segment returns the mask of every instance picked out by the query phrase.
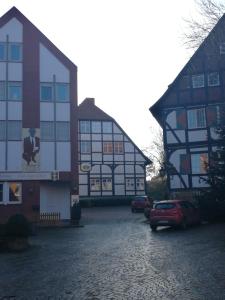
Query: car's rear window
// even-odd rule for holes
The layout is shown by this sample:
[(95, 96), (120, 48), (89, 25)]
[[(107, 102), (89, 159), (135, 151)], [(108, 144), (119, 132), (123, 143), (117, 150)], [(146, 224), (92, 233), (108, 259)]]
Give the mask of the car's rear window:
[(144, 201), (145, 199), (145, 197), (137, 197), (133, 200), (138, 201)]
[(176, 207), (177, 206), (173, 203), (160, 203), (155, 205), (155, 209), (171, 209)]

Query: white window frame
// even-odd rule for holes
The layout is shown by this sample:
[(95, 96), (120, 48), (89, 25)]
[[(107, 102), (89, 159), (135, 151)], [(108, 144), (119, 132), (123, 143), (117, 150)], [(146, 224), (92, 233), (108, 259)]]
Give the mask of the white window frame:
[(132, 177), (127, 177), (125, 181), (126, 183), (126, 190), (129, 191), (134, 191), (135, 189), (135, 179)]
[[(17, 181), (13, 182), (0, 182), (3, 186), (3, 201), (0, 201), (0, 205), (14, 205), (21, 204), (22, 202), (22, 183), (20, 182), (16, 182)], [(9, 196), (10, 190), (10, 185), (12, 184), (17, 184), (19, 185), (20, 193), (18, 201), (10, 201), (10, 194)]]
[(80, 141), (80, 153), (83, 154), (90, 154), (91, 152), (91, 142), (89, 141)]
[[(23, 96), (22, 95), (22, 83), (20, 82), (15, 82), (9, 81), (8, 84), (8, 100), (11, 101), (22, 101)], [(19, 93), (17, 96), (15, 93), (16, 97), (14, 95), (11, 97), (10, 87), (11, 89), (12, 87), (17, 87), (19, 89)]]
[(195, 88), (201, 88), (205, 86), (205, 78), (204, 74), (195, 74), (197, 75), (192, 75), (192, 87)]
[[(190, 129), (205, 128), (206, 126), (206, 119), (205, 108), (199, 108), (197, 109), (192, 109), (188, 110), (187, 117), (188, 115), (188, 128)], [(202, 117), (203, 115), (203, 119), (200, 121), (198, 118), (198, 113), (202, 111), (203, 112)], [(200, 123), (202, 122), (203, 124)]]
[(102, 191), (112, 191), (112, 178), (102, 178)]
[(81, 120), (79, 123), (79, 130), (81, 134), (90, 134), (91, 130), (91, 125), (90, 121), (85, 120)]
[(220, 51), (220, 55), (221, 55), (225, 54), (225, 42), (222, 42), (219, 47)]
[(208, 161), (208, 153), (205, 152), (201, 153), (192, 153), (191, 156), (191, 160), (192, 174), (206, 174), (207, 172), (206, 168), (204, 171), (204, 167), (203, 165), (204, 163), (202, 159), (201, 160), (201, 155), (203, 154), (207, 156), (207, 163)]
[(115, 141), (114, 144), (114, 154), (123, 154), (124, 153), (124, 149), (123, 142), (121, 141)]
[(207, 77), (208, 77), (208, 86), (218, 86), (220, 85), (220, 81), (219, 74), (218, 72), (213, 72), (209, 73)]
[(103, 154), (113, 154), (113, 142), (109, 141), (105, 141), (107, 142), (103, 142)]
[(144, 178), (140, 177), (141, 178), (136, 178), (136, 190), (140, 191), (145, 189), (145, 183)]
[(99, 178), (90, 178), (90, 191), (100, 191), (101, 189), (101, 179)]

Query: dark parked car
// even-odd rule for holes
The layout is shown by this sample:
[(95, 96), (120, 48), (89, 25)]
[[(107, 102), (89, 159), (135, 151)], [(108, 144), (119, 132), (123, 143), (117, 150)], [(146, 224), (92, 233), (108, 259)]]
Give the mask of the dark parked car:
[(157, 231), (156, 230), (158, 226), (180, 226), (184, 229), (189, 225), (200, 224), (200, 216), (199, 209), (194, 206), (190, 201), (180, 200), (165, 200), (154, 204), (152, 209), (150, 213), (150, 226), (153, 231)]
[(149, 196), (143, 195), (145, 196), (135, 196), (131, 203), (131, 210), (133, 213), (139, 211), (144, 211), (145, 208), (149, 206), (150, 200), (148, 197)]

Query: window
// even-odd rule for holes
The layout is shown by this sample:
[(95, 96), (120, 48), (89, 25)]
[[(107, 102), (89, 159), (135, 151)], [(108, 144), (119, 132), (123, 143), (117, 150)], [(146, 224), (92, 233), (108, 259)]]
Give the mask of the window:
[(40, 122), (40, 130), (41, 140), (44, 141), (53, 141), (55, 139), (54, 122)]
[(10, 140), (21, 140), (22, 138), (22, 122), (20, 121), (8, 121), (8, 135), (7, 139)]
[(12, 61), (21, 61), (22, 59), (22, 45), (20, 44), (10, 43), (8, 47), (9, 47), (9, 60)]
[(90, 133), (90, 121), (80, 121), (79, 126), (80, 124), (80, 133)]
[(100, 191), (101, 186), (100, 179), (98, 178), (91, 178), (90, 181), (90, 187), (91, 191)]
[(5, 82), (0, 82), (0, 102), (2, 100), (6, 100), (6, 91)]
[(0, 183), (0, 203), (3, 202), (3, 183)]
[(202, 128), (206, 127), (205, 109), (203, 108), (199, 108), (201, 109), (197, 109), (189, 110), (188, 113), (188, 128), (191, 129), (198, 128)]
[(114, 153), (117, 154), (122, 154), (124, 150), (123, 147), (123, 142), (114, 142)]
[(111, 191), (112, 189), (112, 179), (110, 178), (103, 178), (102, 181), (102, 190), (105, 191)]
[(126, 178), (126, 190), (134, 190), (134, 186), (135, 186), (134, 182), (134, 178)]
[(101, 122), (99, 121), (92, 121), (92, 133), (101, 133)]
[(56, 101), (63, 102), (68, 102), (69, 100), (69, 86), (68, 84), (58, 83), (56, 85)]
[(6, 140), (6, 121), (0, 121), (0, 140)]
[(22, 87), (21, 83), (17, 82), (9, 82), (8, 85), (8, 100), (21, 101), (22, 99)]
[(4, 43), (0, 43), (0, 61), (5, 61), (6, 59), (6, 44)]
[(208, 154), (206, 153), (200, 153), (196, 154), (191, 154), (192, 173), (193, 174), (202, 174), (206, 173), (207, 169), (208, 159)]
[(223, 54), (225, 54), (225, 42), (224, 42), (222, 43), (221, 43), (220, 48), (220, 52), (221, 56)]
[(41, 101), (52, 101), (53, 99), (53, 88), (52, 84), (41, 84), (41, 92), (40, 90), (41, 97)]
[(90, 141), (81, 141), (80, 146), (80, 152), (83, 154), (90, 154), (91, 152), (91, 145)]
[(144, 178), (137, 178), (136, 181), (136, 189), (139, 190), (144, 190)]
[(157, 204), (153, 207), (156, 209), (164, 209), (164, 210), (168, 209), (172, 209), (176, 207), (177, 206), (173, 203), (160, 203), (158, 204)]
[(180, 89), (186, 89), (190, 88), (190, 77), (188, 75), (184, 75), (186, 76), (181, 77), (179, 84)]
[(219, 86), (220, 82), (219, 77), (219, 73), (217, 72), (212, 72), (214, 73), (209, 73), (208, 76), (208, 86)]
[(56, 122), (56, 140), (61, 141), (69, 141), (70, 139), (70, 123), (68, 122)]
[(5, 204), (3, 205), (12, 204), (20, 204), (22, 201), (22, 184), (18, 182), (0, 182), (0, 204)]
[(200, 74), (196, 75), (193, 75), (192, 78), (192, 84), (193, 88), (199, 88), (204, 87), (204, 74)]
[(113, 152), (113, 143), (111, 142), (103, 142), (103, 153), (106, 154), (112, 154)]
[(22, 193), (22, 187), (20, 183), (15, 182), (11, 182), (10, 184), (9, 182), (9, 201), (10, 203), (15, 202), (21, 202), (22, 195), (21, 191)]
[(103, 122), (103, 133), (112, 133), (112, 122)]

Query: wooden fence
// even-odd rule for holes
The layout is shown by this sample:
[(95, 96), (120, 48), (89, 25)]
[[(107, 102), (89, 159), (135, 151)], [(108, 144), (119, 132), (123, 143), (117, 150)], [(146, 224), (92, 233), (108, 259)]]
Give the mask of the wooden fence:
[(60, 217), (60, 213), (58, 212), (52, 212), (50, 213), (40, 213), (39, 225), (42, 226), (47, 226), (45, 227), (52, 226), (60, 226), (60, 219), (61, 221)]

